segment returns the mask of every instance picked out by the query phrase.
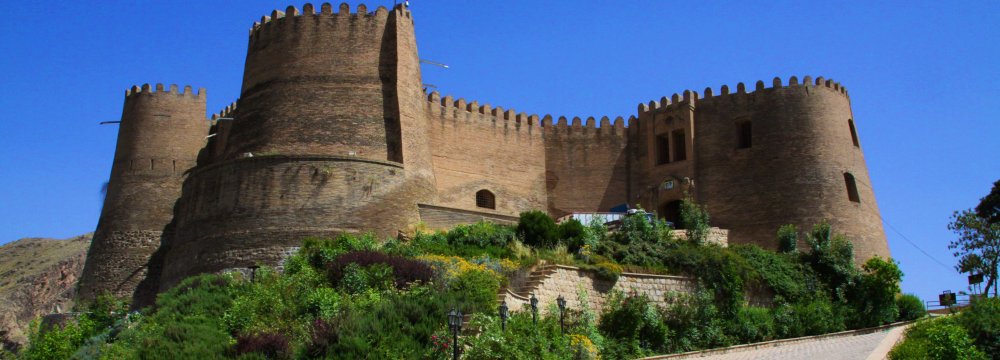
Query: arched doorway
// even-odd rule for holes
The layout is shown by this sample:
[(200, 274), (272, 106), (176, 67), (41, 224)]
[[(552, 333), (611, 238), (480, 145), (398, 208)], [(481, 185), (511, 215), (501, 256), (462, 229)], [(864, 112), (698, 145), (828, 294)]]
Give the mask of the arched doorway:
[(664, 220), (668, 222), (672, 223), (674, 228), (681, 228), (680, 215), (680, 210), (681, 200), (673, 200), (675, 201), (666, 202), (661, 205), (658, 210), (659, 217)]

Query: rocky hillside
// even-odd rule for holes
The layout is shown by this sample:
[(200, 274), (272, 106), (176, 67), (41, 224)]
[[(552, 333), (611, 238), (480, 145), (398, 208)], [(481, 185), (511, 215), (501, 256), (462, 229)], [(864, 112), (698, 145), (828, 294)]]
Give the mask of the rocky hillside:
[(7, 347), (26, 342), (26, 330), (30, 321), (38, 315), (50, 313), (57, 305), (64, 311), (69, 311), (72, 307), (76, 283), (82, 271), (92, 235), (87, 234), (64, 240), (36, 238), (25, 238), (0, 246), (0, 343)]

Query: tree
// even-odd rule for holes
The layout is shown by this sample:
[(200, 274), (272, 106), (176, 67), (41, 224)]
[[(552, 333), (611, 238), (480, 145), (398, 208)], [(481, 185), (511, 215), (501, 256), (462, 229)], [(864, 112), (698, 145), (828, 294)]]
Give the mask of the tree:
[(992, 224), (1000, 223), (1000, 180), (997, 180), (993, 185), (991, 192), (985, 197), (981, 199), (979, 205), (975, 208), (976, 214), (980, 217), (988, 220)]
[(959, 262), (955, 269), (963, 273), (983, 273), (987, 279), (987, 283), (984, 294), (989, 294), (990, 288), (994, 289), (994, 297), (997, 297), (998, 263), (1000, 259), (1000, 222), (991, 222), (986, 218), (981, 217), (974, 211), (970, 209), (959, 212), (957, 210), (952, 216), (952, 222), (948, 225), (949, 229), (959, 235), (957, 239), (951, 241), (947, 247), (953, 251), (953, 255), (959, 258)]

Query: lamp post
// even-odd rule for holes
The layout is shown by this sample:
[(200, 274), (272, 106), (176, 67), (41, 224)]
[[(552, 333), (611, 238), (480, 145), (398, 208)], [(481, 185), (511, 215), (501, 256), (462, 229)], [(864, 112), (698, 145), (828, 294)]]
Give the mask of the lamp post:
[(530, 305), (532, 309), (532, 313), (533, 325), (537, 326), (537, 314), (538, 300), (534, 293), (532, 293), (531, 296), (530, 301)]
[(499, 307), (499, 316), (501, 320), (502, 329), (505, 333), (505, 327), (506, 321), (509, 315), (509, 309), (507, 305), (505, 300), (504, 299)]
[(566, 306), (566, 302), (565, 298), (561, 295), (559, 295), (557, 299), (557, 304), (559, 308), (560, 312), (560, 323), (561, 331), (564, 335), (565, 333), (564, 322), (564, 314)]
[(462, 325), (463, 315), (460, 311), (455, 308), (454, 307), (448, 315), (448, 321), (450, 328), (453, 333), (453, 359), (456, 360), (459, 358), (459, 350), (457, 342), (457, 338), (458, 334), (461, 330)]
[(254, 265), (252, 265), (248, 267), (251, 271), (251, 283), (255, 282), (255, 276), (256, 272), (259, 267), (260, 266)]

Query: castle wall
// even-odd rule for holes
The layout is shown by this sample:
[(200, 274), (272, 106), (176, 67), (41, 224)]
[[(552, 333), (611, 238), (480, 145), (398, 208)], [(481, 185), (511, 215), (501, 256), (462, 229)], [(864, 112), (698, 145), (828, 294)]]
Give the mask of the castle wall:
[(344, 4), (337, 13), (326, 3), (318, 14), (309, 6), (304, 15), (291, 6), (284, 12), (275, 10), (251, 30), (239, 107), (239, 116), (230, 132), (225, 158), (232, 158), (247, 152), (259, 154), (326, 154), (401, 162), (398, 116), (386, 113), (395, 111), (385, 94), (395, 91), (391, 74), (395, 52), (388, 49), (395, 45), (384, 43), (388, 31), (389, 12), (383, 7), (369, 14), (363, 5), (353, 14)]
[[(837, 84), (819, 77), (814, 84), (808, 76), (802, 85), (793, 77), (786, 87), (776, 78), (771, 88), (765, 88), (764, 82), (758, 82), (753, 92), (747, 93), (741, 83), (735, 93), (712, 96), (709, 91), (696, 105), (696, 195), (711, 213), (713, 226), (730, 229), (730, 243), (753, 243), (769, 249), (776, 248), (776, 231), (782, 224), (793, 223), (805, 231), (824, 219), (829, 220), (835, 232), (846, 233), (855, 246), (855, 256), (860, 262), (874, 255), (889, 256), (886, 239), (861, 148), (854, 146), (849, 121), (853, 117), (846, 91)], [(752, 123), (752, 146), (738, 149), (738, 122)], [(856, 180), (860, 202), (850, 201), (844, 173), (851, 173)]]
[(224, 150), (190, 175), (177, 208), (177, 235), (167, 246), (160, 286), (164, 290), (189, 275), (259, 265), (278, 266), (284, 256), (307, 236), (331, 237), (344, 232), (372, 232), (381, 237), (391, 236), (419, 220), (417, 204), (430, 202), (434, 196), (434, 174), (431, 168), (424, 107), (411, 14), (400, 6), (391, 12), (381, 7), (372, 13), (360, 5), (354, 15), (344, 5), (336, 15), (326, 3), (318, 14), (308, 5), (301, 14), (291, 6), (284, 13), (276, 12), (252, 30), (242, 94), (237, 106), (226, 109), (234, 118), (229, 126), (221, 120), (215, 130), (220, 138), (208, 148)]
[(652, 101), (639, 106), (638, 117), (629, 128), (630, 142), (629, 156), (633, 165), (631, 181), (633, 203), (649, 211), (655, 211), (662, 217), (680, 226), (678, 202), (688, 194), (695, 195), (691, 190), (691, 179), (694, 179), (698, 160), (694, 155), (697, 131), (700, 123), (695, 120), (695, 110), (692, 92), (686, 92), (683, 97), (675, 93), (670, 99), (663, 97), (657, 102)]
[(608, 211), (611, 207), (628, 202), (629, 189), (628, 178), (630, 173), (626, 151), (627, 137), (624, 121), (620, 116), (613, 123), (606, 117), (602, 118), (598, 128), (594, 118), (587, 118), (586, 123), (575, 117), (569, 125), (565, 117), (560, 117), (556, 124), (552, 124), (552, 118), (547, 116), (543, 121), (545, 142), (545, 164), (546, 172), (545, 185), (548, 192), (547, 210), (552, 216), (557, 217), (573, 212)]
[[(501, 107), (493, 108), (488, 104), (480, 105), (476, 102), (467, 103), (464, 99), (454, 100), (450, 97), (440, 98), (436, 93), (432, 93), (426, 105), (426, 115), (433, 158), (433, 165), (438, 196), (434, 205), (460, 209), (516, 216), (521, 212), (536, 209), (545, 209), (547, 197), (545, 186), (545, 146), (542, 131), (537, 122), (537, 116), (518, 115), (512, 110), (504, 111)], [(476, 207), (476, 192), (486, 189), (495, 195), (495, 209)]]
[(104, 205), (80, 282), (80, 297), (91, 298), (106, 292), (119, 296), (132, 296), (137, 284), (146, 277), (148, 260), (160, 245), (165, 230), (173, 217), (173, 206), (180, 193), (186, 171), (194, 166), (198, 152), (204, 146), (209, 124), (205, 117), (206, 92), (202, 88), (196, 95), (189, 86), (180, 91), (175, 84), (166, 89), (159, 83), (154, 89), (147, 84), (140, 88), (135, 86), (127, 92), (119, 130), (118, 141)]

